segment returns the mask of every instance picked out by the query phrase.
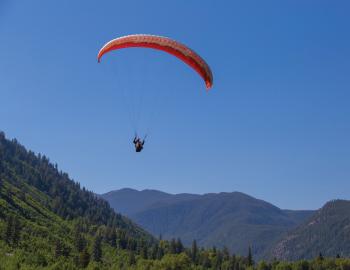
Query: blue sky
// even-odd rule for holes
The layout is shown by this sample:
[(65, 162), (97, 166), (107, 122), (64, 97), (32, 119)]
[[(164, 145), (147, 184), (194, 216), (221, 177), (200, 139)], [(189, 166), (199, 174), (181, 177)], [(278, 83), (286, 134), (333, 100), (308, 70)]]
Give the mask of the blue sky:
[[(45, 154), (73, 178), (91, 190), (100, 193), (125, 187), (157, 189), (173, 193), (186, 192), (196, 193), (240, 191), (268, 201), (282, 208), (301, 209), (312, 209), (320, 207), (328, 200), (338, 198), (350, 199), (350, 68), (349, 1), (211, 1), (207, 0), (147, 1), (42, 1), (20, 1), (0, 0), (0, 128), (11, 138), (16, 138), (28, 148)], [(160, 52), (143, 49), (131, 49), (112, 53), (104, 58), (101, 64), (97, 64), (96, 55), (101, 46), (110, 39), (131, 33), (147, 33), (168, 36), (187, 44), (205, 58), (212, 68), (214, 75), (214, 88), (208, 93), (199, 76), (175, 58)], [(136, 123), (141, 133), (148, 131), (149, 136), (142, 154), (135, 154), (131, 141)], [(134, 109), (141, 114), (141, 118), (134, 118)]]

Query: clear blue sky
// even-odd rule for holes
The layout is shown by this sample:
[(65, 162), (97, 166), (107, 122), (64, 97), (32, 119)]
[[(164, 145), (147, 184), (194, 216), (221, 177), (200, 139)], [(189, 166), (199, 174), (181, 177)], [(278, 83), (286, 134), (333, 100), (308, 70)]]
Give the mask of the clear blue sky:
[[(11, 138), (16, 138), (28, 148), (46, 155), (73, 178), (91, 190), (100, 193), (125, 187), (140, 189), (151, 188), (173, 193), (186, 192), (196, 193), (240, 191), (273, 203), (282, 208), (311, 209), (321, 207), (325, 201), (336, 198), (350, 199), (350, 1), (231, 1), (187, 0), (165, 1), (71, 1), (26, 1), (0, 0), (0, 128)], [(97, 65), (96, 55), (101, 46), (110, 39), (130, 33), (147, 33), (168, 36), (187, 44), (204, 57), (211, 66), (214, 74), (214, 89), (207, 93), (199, 76), (178, 60), (163, 53), (144, 49), (125, 50), (109, 54)], [(131, 107), (124, 96), (133, 97), (143, 96), (141, 132), (150, 126), (150, 134), (143, 153), (135, 154), (132, 143)]]

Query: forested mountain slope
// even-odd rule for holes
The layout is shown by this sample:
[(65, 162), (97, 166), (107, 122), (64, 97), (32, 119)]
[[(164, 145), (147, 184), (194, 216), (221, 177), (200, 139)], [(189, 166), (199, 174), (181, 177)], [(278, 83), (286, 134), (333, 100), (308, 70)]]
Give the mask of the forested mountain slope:
[(320, 253), (326, 256), (330, 256), (334, 257), (337, 255), (346, 257), (350, 256), (350, 201), (340, 200), (335, 200), (328, 203), (318, 211), (310, 218), (295, 229), (283, 237), (273, 248), (270, 253), (270, 257), (275, 257), (281, 259), (295, 260), (303, 258), (313, 258)]
[(0, 270), (17, 269), (95, 269), (103, 270), (118, 269), (129, 269), (133, 270), (142, 269), (154, 270), (161, 269), (204, 269), (245, 269), (252, 264), (252, 260), (244, 257), (232, 256), (227, 249), (201, 249), (194, 241), (191, 248), (185, 249), (180, 239), (173, 239), (169, 241), (155, 239), (128, 219), (114, 212), (108, 203), (71, 180), (67, 174), (57, 170), (57, 166), (50, 163), (47, 157), (28, 151), (15, 140), (6, 140), (4, 133), (0, 132)]
[[(58, 171), (57, 166), (50, 163), (47, 157), (40, 155), (36, 155), (32, 152), (27, 150), (15, 140), (10, 141), (6, 139), (4, 133), (0, 132), (0, 239), (4, 240), (3, 249), (6, 242), (9, 246), (22, 250), (21, 254), (34, 264), (38, 262), (43, 265), (49, 264), (55, 261), (54, 253), (64, 254), (73, 261), (79, 261), (79, 256), (83, 256), (83, 251), (93, 242), (95, 238), (103, 237), (102, 243), (109, 244), (110, 247), (117, 246), (118, 242), (128, 241), (136, 246), (141, 241), (150, 243), (155, 242), (152, 236), (126, 218), (114, 212), (107, 202), (97, 197), (93, 193), (81, 188), (79, 184), (70, 180), (68, 174)], [(39, 251), (39, 253), (32, 254), (33, 251)]]
[[(109, 196), (101, 195), (109, 201), (115, 209), (123, 208), (136, 197), (139, 205), (139, 211), (130, 211), (128, 216), (147, 230), (156, 235), (161, 235), (168, 240), (174, 237), (180, 237), (186, 245), (190, 245), (193, 239), (197, 240), (200, 245), (208, 247), (215, 246), (221, 247), (225, 246), (237, 254), (246, 254), (248, 247), (252, 247), (253, 255), (258, 258), (264, 254), (282, 234), (299, 224), (311, 215), (313, 211), (298, 211), (282, 210), (266, 202), (238, 192), (197, 195), (191, 195), (184, 196), (183, 194), (173, 195), (155, 191), (138, 191), (126, 189), (120, 191), (124, 196), (119, 196), (120, 192), (114, 192)], [(149, 196), (156, 195), (151, 203), (143, 202), (145, 192)]]

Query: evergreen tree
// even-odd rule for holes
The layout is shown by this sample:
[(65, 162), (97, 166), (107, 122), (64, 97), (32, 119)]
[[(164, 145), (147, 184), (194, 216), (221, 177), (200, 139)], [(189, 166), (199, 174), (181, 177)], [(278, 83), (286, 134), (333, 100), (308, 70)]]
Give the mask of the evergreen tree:
[(74, 237), (74, 245), (78, 252), (82, 252), (85, 249), (86, 245), (86, 241), (82, 234), (78, 231), (76, 231)]
[(159, 246), (157, 251), (157, 255), (156, 256), (157, 260), (161, 260), (163, 257), (165, 252), (164, 251), (163, 247)]
[(62, 242), (60, 240), (56, 240), (55, 243), (54, 254), (55, 258), (57, 258), (63, 255), (64, 251), (64, 248)]
[(7, 217), (6, 227), (5, 232), (4, 238), (6, 242), (6, 243), (10, 245), (12, 242), (12, 237), (14, 229), (13, 218), (11, 215)]
[(110, 241), (109, 242), (112, 247), (116, 247), (116, 241), (117, 237), (116, 232), (116, 228), (114, 227), (113, 226), (110, 237)]
[(172, 254), (176, 254), (176, 242), (174, 238), (172, 240), (171, 238), (170, 247), (170, 253)]
[(13, 229), (12, 242), (14, 246), (17, 246), (19, 242), (20, 238), (21, 229), (21, 225), (19, 220), (17, 216), (16, 215), (13, 219)]
[(69, 257), (71, 250), (68, 246), (67, 246), (63, 244), (65, 243), (61, 242), (62, 244), (62, 246), (63, 250), (62, 255), (67, 258), (68, 257)]
[(137, 243), (134, 239), (130, 238), (128, 238), (127, 242), (126, 249), (135, 251), (137, 248)]
[(175, 251), (176, 249), (176, 254), (180, 254), (182, 251), (183, 253), (184, 247), (182, 243), (180, 238), (177, 238), (176, 242), (176, 246)]
[(320, 252), (317, 259), (321, 261), (325, 260), (324, 259), (323, 254)]
[(253, 259), (251, 248), (249, 245), (247, 260), (248, 266), (252, 266), (254, 264)]
[(193, 240), (191, 248), (191, 256), (192, 262), (196, 263), (197, 262), (198, 250), (197, 244), (196, 240)]
[(229, 261), (230, 257), (230, 253), (227, 247), (225, 245), (222, 251), (223, 260), (228, 261)]
[(158, 244), (154, 244), (151, 249), (150, 254), (152, 260), (156, 260), (157, 259), (158, 249), (159, 249)]
[(87, 267), (90, 261), (90, 255), (87, 249), (88, 248), (84, 248), (84, 249), (81, 253), (80, 251), (79, 260), (80, 267), (85, 268)]
[(127, 247), (128, 242), (126, 238), (126, 235), (124, 230), (118, 230), (117, 233), (117, 247), (121, 249), (126, 249)]
[(210, 268), (211, 267), (211, 263), (208, 255), (207, 252), (203, 252), (201, 258), (201, 263), (202, 267), (206, 268)]
[[(257, 267), (257, 270), (270, 270), (270, 266), (263, 260), (264, 261), (260, 261)], [(304, 268), (303, 268), (299, 268), (297, 269), (304, 270)]]
[(240, 270), (241, 268), (240, 267), (240, 263), (237, 261), (236, 261), (234, 266), (234, 270)]
[(131, 266), (135, 265), (136, 264), (136, 260), (135, 256), (134, 251), (130, 251), (129, 254), (128, 261), (128, 265)]
[(4, 239), (7, 244), (15, 247), (16, 246), (17, 246), (20, 239), (21, 225), (19, 220), (17, 216), (8, 215), (4, 235)]
[(236, 260), (236, 256), (234, 255), (230, 257), (229, 262), (229, 268), (227, 269), (231, 270), (235, 270)]
[(148, 259), (148, 250), (147, 245), (143, 244), (145, 245), (142, 245), (140, 254), (143, 259)]
[(223, 261), (223, 257), (221, 251), (219, 251), (221, 250), (217, 251), (216, 256), (214, 259), (214, 263), (215, 269), (221, 269), (222, 261)]
[(100, 236), (96, 236), (94, 240), (92, 252), (92, 259), (97, 262), (100, 262), (102, 257), (102, 253), (101, 244), (102, 240)]

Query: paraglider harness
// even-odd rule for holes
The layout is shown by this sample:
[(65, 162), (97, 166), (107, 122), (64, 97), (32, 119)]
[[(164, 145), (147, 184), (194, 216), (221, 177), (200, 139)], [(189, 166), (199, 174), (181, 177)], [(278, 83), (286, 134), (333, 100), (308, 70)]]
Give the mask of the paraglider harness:
[(136, 134), (133, 141), (133, 142), (135, 146), (135, 151), (137, 152), (141, 152), (143, 148), (144, 142), (145, 144), (145, 140), (147, 136), (147, 134), (141, 142), (141, 140)]

